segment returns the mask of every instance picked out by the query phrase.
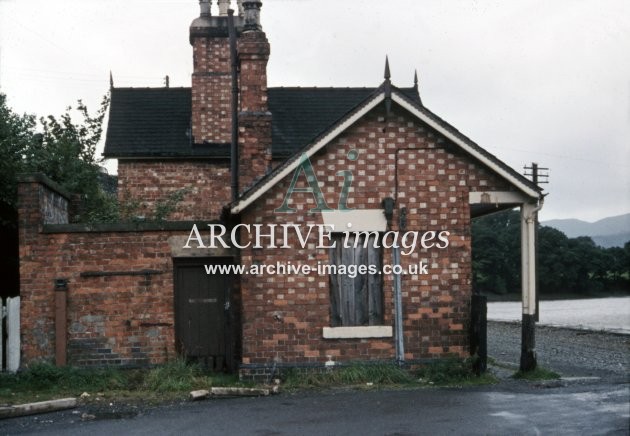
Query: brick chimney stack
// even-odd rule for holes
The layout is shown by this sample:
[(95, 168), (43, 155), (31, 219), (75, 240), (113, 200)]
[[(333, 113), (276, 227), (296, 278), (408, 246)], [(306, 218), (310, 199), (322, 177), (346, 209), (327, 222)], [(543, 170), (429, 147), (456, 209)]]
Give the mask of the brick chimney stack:
[[(193, 47), (193, 61), (194, 67), (192, 77), (192, 139), (194, 144), (229, 144), (231, 137), (231, 69), (227, 17), (223, 13), (227, 14), (229, 3), (223, 0), (219, 1), (219, 16), (212, 16), (211, 9), (213, 3), (209, 0), (200, 0), (200, 16), (193, 21), (190, 27), (190, 42)], [(242, 28), (242, 18), (238, 16), (235, 20), (238, 27)]]
[[(267, 104), (267, 76), (266, 69), (271, 48), (260, 23), (260, 10), (263, 2), (256, 0), (240, 0), (236, 2), (240, 16), (234, 17), (237, 38), (239, 95), (238, 117), (239, 129), (239, 185), (242, 192), (267, 173), (271, 164), (271, 117)], [(212, 16), (212, 0), (200, 0), (200, 16), (193, 21), (190, 27), (190, 42), (193, 47), (192, 104), (192, 138), (194, 144), (229, 144), (231, 140), (231, 66), (227, 12), (230, 6), (230, 0), (217, 0), (218, 16)]]
[(248, 188), (258, 179), (262, 177), (271, 169), (271, 114), (268, 110), (267, 99), (267, 75), (266, 70), (270, 52), (270, 45), (260, 23), (260, 9), (262, 5), (261, 1), (255, 0), (244, 0), (242, 4), (243, 8), (243, 31), (238, 40), (238, 50), (240, 61), (240, 111), (239, 115), (240, 145), (240, 183), (241, 191)]

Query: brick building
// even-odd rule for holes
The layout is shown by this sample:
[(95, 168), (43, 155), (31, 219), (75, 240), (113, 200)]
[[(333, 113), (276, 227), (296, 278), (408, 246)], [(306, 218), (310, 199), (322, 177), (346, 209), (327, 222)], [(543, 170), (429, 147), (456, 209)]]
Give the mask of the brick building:
[[(77, 365), (143, 365), (163, 362), (179, 354), (221, 369), (239, 369), (243, 375), (268, 374), (282, 367), (318, 367), (353, 361), (422, 361), (450, 356), (468, 357), (471, 289), (471, 218), (520, 205), (523, 218), (523, 320), (533, 315), (533, 215), (542, 200), (540, 189), (426, 108), (420, 97), (417, 80), (411, 88), (398, 88), (391, 83), (388, 65), (383, 83), (377, 88), (267, 88), (266, 67), (271, 49), (259, 22), (260, 1), (239, 1), (232, 31), (227, 10), (230, 1), (219, 1), (219, 15), (210, 15), (211, 3), (201, 0), (201, 14), (189, 27), (194, 66), (191, 88), (113, 88), (104, 156), (118, 159), (118, 194), (121, 200), (139, 198), (149, 211), (178, 190), (184, 197), (167, 221), (92, 225), (70, 224), (71, 195), (39, 174), (23, 178), (19, 186), (20, 204), (21, 312), (23, 365), (41, 358)], [(241, 273), (213, 272), (208, 270), (233, 264), (245, 268)], [(356, 274), (340, 274), (342, 267), (374, 269)], [(302, 268), (301, 272), (277, 271), (290, 265)], [(401, 275), (384, 269), (401, 266)]]

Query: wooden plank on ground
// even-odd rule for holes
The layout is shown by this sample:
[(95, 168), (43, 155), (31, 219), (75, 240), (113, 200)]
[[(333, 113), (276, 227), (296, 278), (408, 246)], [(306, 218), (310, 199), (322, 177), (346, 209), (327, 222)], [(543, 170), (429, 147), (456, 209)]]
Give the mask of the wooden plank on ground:
[(77, 402), (76, 398), (63, 398), (65, 399), (60, 399), (10, 406), (6, 406), (0, 407), (0, 419), (5, 418), (15, 417), (49, 412), (73, 408), (76, 407)]

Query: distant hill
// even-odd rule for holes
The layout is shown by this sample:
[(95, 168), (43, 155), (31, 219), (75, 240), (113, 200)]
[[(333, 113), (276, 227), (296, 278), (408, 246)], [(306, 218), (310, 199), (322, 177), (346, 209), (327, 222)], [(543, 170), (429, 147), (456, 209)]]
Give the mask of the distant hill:
[(591, 223), (576, 219), (560, 219), (544, 221), (540, 224), (555, 228), (563, 232), (570, 238), (581, 236), (588, 236), (592, 238), (596, 244), (606, 248), (614, 246), (623, 246), (625, 242), (630, 241), (630, 213), (626, 214), (607, 218)]

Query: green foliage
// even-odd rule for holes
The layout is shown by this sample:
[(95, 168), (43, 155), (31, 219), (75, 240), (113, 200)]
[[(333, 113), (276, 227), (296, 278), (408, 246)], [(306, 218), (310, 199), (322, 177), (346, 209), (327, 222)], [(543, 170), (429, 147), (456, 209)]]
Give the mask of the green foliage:
[(32, 143), (36, 125), (36, 118), (31, 115), (16, 115), (6, 104), (6, 98), (5, 94), (0, 94), (0, 227), (15, 227), (17, 219), (16, 211), (17, 205), (17, 174), (22, 172), (22, 163), (25, 153)]
[(102, 125), (109, 103), (109, 96), (103, 97), (100, 107), (94, 115), (90, 114), (86, 106), (79, 100), (76, 109), (77, 116), (81, 122), (72, 121), (74, 111), (70, 106), (60, 117), (50, 116), (40, 118), (38, 123), (33, 115), (16, 115), (6, 104), (6, 96), (0, 93), (0, 223), (5, 227), (17, 227), (17, 176), (21, 173), (43, 173), (70, 192), (78, 194), (83, 205), (76, 221), (86, 221), (86, 217), (94, 216), (99, 211), (111, 208), (112, 199), (110, 195), (104, 192), (99, 181), (103, 171), (101, 167), (102, 159), (96, 156), (96, 147), (102, 135)]
[[(624, 247), (603, 248), (598, 246), (588, 237), (568, 238), (560, 231), (551, 227), (541, 226), (538, 233), (538, 260), (539, 288), (542, 296), (560, 293), (596, 294), (603, 291), (630, 290), (630, 243), (626, 243)], [(500, 294), (520, 292), (520, 216), (518, 211), (506, 211), (473, 220), (472, 238), (473, 286), (480, 291)]]
[(496, 379), (487, 373), (477, 377), (473, 370), (473, 358), (465, 359), (452, 358), (438, 361), (426, 365), (422, 367), (417, 371), (417, 375), (422, 378), (425, 382), (440, 386), (450, 386), (466, 384), (482, 384), (495, 383)]
[(393, 364), (383, 364), (363, 365), (357, 364), (332, 369), (322, 372), (292, 370), (288, 371), (285, 377), (285, 387), (290, 388), (327, 387), (346, 385), (363, 385), (367, 383), (372, 383), (376, 385), (395, 385), (412, 383), (414, 379), (408, 372)]
[(84, 391), (97, 391), (119, 389), (126, 385), (126, 379), (120, 371), (113, 369), (90, 369), (66, 367), (58, 367), (48, 363), (37, 363), (30, 366), (27, 370), (14, 375), (10, 374), (0, 374), (0, 384), (3, 390), (56, 391), (66, 391), (80, 393)]
[(176, 211), (178, 204), (182, 201), (184, 196), (191, 190), (187, 188), (183, 188), (178, 190), (171, 193), (164, 199), (156, 202), (153, 218), (154, 221), (163, 221), (167, 219), (172, 213)]
[(512, 377), (516, 379), (521, 379), (533, 381), (544, 380), (555, 380), (560, 378), (560, 375), (556, 372), (539, 367), (531, 371), (524, 372), (520, 371), (516, 372)]
[(520, 291), (520, 214), (514, 210), (508, 212), (493, 214), (473, 221), (472, 230), (472, 242), (473, 286), (478, 289), (499, 294)]
[[(72, 218), (73, 222), (104, 223), (138, 221), (164, 221), (174, 212), (189, 189), (180, 189), (155, 204), (153, 211), (146, 211), (146, 206), (140, 200), (131, 198), (127, 192), (120, 202), (116, 195), (106, 192), (102, 187), (102, 179), (106, 177), (101, 166), (103, 160), (96, 155), (96, 148), (103, 132), (102, 124), (109, 104), (109, 96), (104, 96), (98, 111), (93, 116), (79, 99), (76, 110), (70, 107), (60, 117), (50, 116), (40, 118), (38, 123), (34, 115), (16, 115), (6, 104), (6, 97), (0, 93), (0, 226), (17, 228), (17, 176), (21, 173), (43, 173), (68, 191), (79, 196), (79, 209)], [(75, 123), (73, 115), (81, 121)]]
[(187, 364), (183, 359), (176, 359), (150, 371), (147, 375), (144, 384), (145, 388), (152, 391), (163, 392), (189, 390), (192, 388), (195, 378), (201, 374), (201, 370), (200, 366)]
[(199, 365), (188, 364), (180, 358), (151, 369), (86, 368), (57, 367), (49, 363), (37, 363), (16, 374), (0, 373), (0, 404), (8, 401), (12, 403), (63, 395), (68, 396), (77, 396), (85, 392), (92, 394), (118, 392), (124, 395), (139, 394), (145, 399), (153, 394), (177, 393), (186, 394), (193, 389), (205, 389), (215, 386), (233, 386), (248, 387), (252, 384), (240, 382), (236, 375), (205, 372)]

